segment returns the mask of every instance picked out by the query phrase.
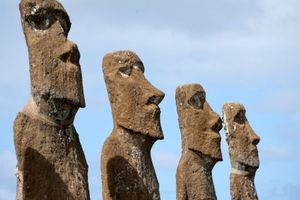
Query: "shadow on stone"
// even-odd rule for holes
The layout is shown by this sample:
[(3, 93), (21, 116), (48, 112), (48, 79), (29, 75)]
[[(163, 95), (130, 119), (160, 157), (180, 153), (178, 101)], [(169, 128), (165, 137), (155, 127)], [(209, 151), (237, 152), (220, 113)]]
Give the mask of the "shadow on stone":
[(130, 163), (120, 156), (116, 156), (108, 161), (107, 168), (107, 179), (110, 196), (115, 200), (147, 200), (151, 196), (148, 192), (148, 190), (142, 181), (140, 176), (139, 176), (137, 171), (130, 164)]
[(58, 200), (62, 199), (67, 200), (75, 200), (64, 182), (61, 178), (56, 172), (54, 166), (50, 163), (37, 151), (31, 148), (28, 148), (25, 153), (24, 166), (24, 181), (26, 185), (30, 185), (32, 187), (23, 188), (24, 199), (37, 200), (47, 199)]

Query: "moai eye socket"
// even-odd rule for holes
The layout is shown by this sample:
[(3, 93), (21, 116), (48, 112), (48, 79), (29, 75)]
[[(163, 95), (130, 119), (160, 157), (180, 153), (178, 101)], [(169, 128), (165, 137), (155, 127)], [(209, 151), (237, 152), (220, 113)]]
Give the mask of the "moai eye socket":
[[(59, 11), (54, 11), (52, 17), (53, 15), (53, 19), (55, 19), (58, 21), (59, 21), (59, 22), (64, 30), (65, 33), (67, 34), (69, 32), (71, 25), (71, 23), (67, 14), (63, 12)], [(54, 23), (55, 20), (53, 20)]]
[(189, 100), (188, 103), (193, 107), (196, 109), (202, 109), (205, 101), (206, 100), (206, 96), (205, 92), (201, 92), (197, 91)]
[(246, 120), (245, 111), (241, 111), (239, 112), (238, 112), (236, 116), (234, 118), (234, 122), (241, 124), (244, 124)]
[(121, 75), (121, 76), (126, 78), (131, 75), (132, 69), (132, 67), (128, 66), (124, 67), (119, 68), (119, 72)]
[(63, 29), (65, 34), (67, 35), (70, 29), (71, 25), (71, 23), (67, 14), (62, 11), (58, 10), (44, 9), (39, 10), (35, 8), (36, 9), (33, 9), (32, 13), (26, 17), (26, 20), (33, 30), (46, 30), (50, 28), (56, 21), (58, 21)]
[(51, 25), (53, 20), (51, 16), (47, 14), (40, 14), (36, 15), (30, 15), (27, 17), (27, 21), (32, 28), (38, 30), (44, 30), (48, 29)]
[(133, 67), (133, 68), (138, 69), (142, 71), (144, 74), (144, 66), (142, 62), (138, 62), (134, 64)]

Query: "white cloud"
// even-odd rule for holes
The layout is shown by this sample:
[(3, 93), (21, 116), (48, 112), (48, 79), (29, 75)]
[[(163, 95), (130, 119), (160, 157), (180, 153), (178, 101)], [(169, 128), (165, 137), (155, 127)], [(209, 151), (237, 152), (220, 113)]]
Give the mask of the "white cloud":
[(263, 160), (271, 160), (276, 161), (289, 160), (294, 161), (299, 159), (299, 157), (298, 153), (294, 148), (290, 146), (276, 145), (268, 145), (270, 146), (264, 145), (266, 146), (261, 147), (260, 154)]
[(15, 199), (16, 195), (13, 191), (12, 193), (12, 190), (8, 190), (0, 188), (0, 199), (3, 200), (10, 200)]
[(16, 180), (15, 176), (16, 160), (15, 155), (9, 151), (4, 150), (6, 151), (0, 151), (0, 161), (1, 165), (0, 174), (0, 199), (3, 200), (10, 200), (15, 199), (15, 188), (16, 184), (15, 180)]
[(159, 168), (161, 169), (172, 170), (176, 169), (179, 161), (180, 156), (176, 154), (169, 152), (160, 152), (156, 151), (152, 153), (153, 163), (157, 165), (157, 169)]
[[(279, 0), (260, 0), (259, 3), (263, 13), (262, 19), (259, 21), (258, 26), (259, 24), (259, 29), (268, 33), (277, 35), (282, 34), (299, 32), (300, 28), (299, 26), (294, 25), (299, 24), (300, 20), (300, 15), (299, 11), (300, 7), (300, 2), (297, 0), (287, 0), (283, 1)], [(271, 32), (269, 31), (274, 31), (272, 30), (276, 30), (276, 32)]]
[[(296, 114), (295, 114), (294, 118), (299, 125), (300, 123), (300, 112)], [(300, 134), (300, 133), (299, 132), (299, 134)]]
[(289, 120), (295, 120), (290, 122), (294, 124), (300, 122), (300, 109), (299, 105), (300, 99), (300, 88), (298, 87), (294, 88), (292, 87), (290, 88), (282, 89), (278, 89), (269, 94), (265, 95), (259, 105), (258, 104), (256, 109), (265, 112), (278, 113), (282, 115), (289, 116)]
[[(82, 66), (84, 74), (84, 81), (89, 83), (86, 88), (99, 83), (101, 59), (105, 52), (121, 49), (131, 49), (137, 52), (145, 60), (146, 72), (148, 67), (153, 68), (153, 77), (165, 85), (176, 84), (189, 81), (210, 80), (230, 82), (247, 85), (251, 82), (268, 79), (272, 82), (281, 81), (280, 77), (294, 77), (299, 71), (298, 65), (300, 64), (296, 54), (300, 49), (296, 44), (300, 42), (299, 36), (300, 29), (298, 25), (300, 20), (299, 3), (295, 0), (279, 1), (281, 0), (244, 1), (224, 0), (220, 2), (191, 1), (187, 2), (159, 1), (147, 2), (133, 1), (124, 3), (115, 1), (107, 2), (93, 0), (73, 2), (61, 0), (68, 11), (73, 23), (70, 36), (79, 45), (82, 56)], [(13, 59), (1, 61), (5, 67), (9, 62), (13, 67), (3, 71), (5, 75), (0, 81), (7, 86), (13, 86), (16, 82), (18, 87), (10, 88), (11, 92), (26, 84), (29, 91), (29, 81), (28, 64), (25, 44), (20, 24), (15, 24), (22, 37), (18, 36), (17, 44), (13, 43), (6, 48), (13, 56), (13, 47), (22, 45), (21, 51), (22, 59)], [(165, 79), (166, 74), (169, 78)]]
[[(230, 0), (216, 1), (201, 1), (197, 0), (181, 1), (175, 1), (169, 0), (161, 1), (157, 0), (149, 1), (136, 1), (124, 2), (112, 0), (113, 1), (98, 1), (94, 0), (70, 2), (69, 1), (61, 0), (69, 12), (83, 13), (79, 17), (84, 21), (91, 18), (92, 22), (105, 22), (112, 25), (117, 24), (120, 26), (126, 26), (132, 24), (143, 24), (160, 28), (167, 27), (178, 29), (184, 29), (191, 33), (198, 34), (219, 30), (239, 28), (243, 25), (245, 19), (246, 19), (257, 13), (257, 2), (248, 0), (244, 1), (234, 1)], [(97, 13), (97, 18), (89, 13)], [(74, 14), (73, 17), (77, 17)]]
[(14, 176), (16, 165), (16, 159), (14, 154), (9, 151), (3, 151), (1, 152), (0, 153), (0, 163), (4, 164), (2, 166), (1, 164), (0, 176), (6, 178)]
[(283, 191), (285, 199), (286, 197), (287, 199), (288, 200), (294, 200), (299, 198), (300, 194), (300, 183), (295, 183), (297, 184), (288, 184), (284, 187)]
[(300, 185), (299, 181), (298, 183), (294, 181), (292, 183), (292, 180), (289, 184), (279, 183), (273, 187), (264, 192), (265, 197), (266, 199), (283, 200), (281, 199), (290, 200), (295, 200), (299, 198), (300, 194)]
[[(147, 66), (155, 68), (153, 76), (163, 84), (183, 82), (197, 80), (214, 80), (226, 82), (230, 81), (244, 85), (257, 84), (268, 79), (273, 84), (290, 76), (292, 80), (299, 71), (298, 65), (300, 64), (296, 53), (300, 50), (299, 45), (294, 45), (300, 42), (299, 36), (300, 28), (297, 28), (300, 20), (300, 15), (297, 11), (300, 4), (293, 0), (273, 2), (269, 0), (257, 1), (246, 1), (241, 2), (230, 0), (225, 0), (217, 3), (213, 2), (209, 3), (202, 1), (191, 1), (183, 5), (169, 1), (160, 2), (159, 8), (156, 1), (150, 3), (133, 1), (125, 4), (112, 2), (97, 2), (91, 1), (82, 8), (67, 2), (77, 13), (82, 12), (89, 8), (91, 14), (97, 10), (97, 15), (84, 15), (83, 19), (78, 21), (71, 31), (73, 37), (86, 48), (100, 53), (121, 49), (132, 49), (144, 58), (147, 74)], [(97, 65), (100, 65), (103, 54), (99, 54)], [(185, 23), (178, 23), (178, 15), (181, 21)], [(93, 9), (87, 6), (93, 4)], [(189, 18), (194, 14), (198, 16)], [(167, 74), (169, 79), (164, 79)], [(157, 11), (154, 16), (153, 10)], [(90, 30), (87, 37), (87, 30)]]
[[(219, 88), (226, 88), (227, 98), (242, 96), (245, 91), (232, 89), (230, 83), (256, 89), (261, 91), (262, 97), (266, 103), (258, 109), (265, 114), (273, 111), (277, 113), (284, 112), (300, 122), (299, 100), (299, 78), (300, 26), (300, 0), (239, 0), (204, 1), (200, 0), (180, 1), (164, 0), (142, 1), (136, 0), (124, 2), (113, 0), (109, 1), (87, 0), (70, 1), (61, 0), (71, 18), (72, 24), (70, 39), (79, 45), (87, 101), (88, 103), (87, 112), (78, 123), (82, 125), (82, 134), (88, 130), (98, 130), (97, 126), (87, 128), (84, 120), (91, 119), (91, 113), (88, 108), (95, 105), (99, 107), (98, 114), (110, 112), (101, 71), (101, 60), (103, 55), (109, 51), (121, 49), (130, 49), (135, 51), (141, 56), (146, 68), (146, 75), (151, 82), (155, 81), (158, 87), (171, 88), (165, 91), (173, 96), (175, 87), (180, 84), (188, 82), (201, 82), (214, 81)], [(0, 51), (0, 71), (2, 75), (0, 82), (0, 88), (1, 92), (0, 103), (5, 111), (4, 116), (9, 115), (16, 104), (25, 105), (21, 101), (26, 102), (29, 95), (29, 72), (26, 46), (19, 19), (17, 3), (10, 0), (4, 0), (5, 6), (0, 8), (5, 19), (10, 19), (10, 26), (7, 26), (7, 20), (0, 21), (1, 27), (6, 27), (0, 40), (3, 47)], [(16, 162), (13, 154), (8, 152), (0, 152), (0, 163), (5, 163), (0, 170), (0, 199), (14, 199), (15, 183), (14, 171)], [(259, 148), (261, 160), (276, 161), (299, 159), (299, 153), (293, 147), (280, 143), (277, 147), (271, 139), (268, 146)], [(162, 170), (167, 170), (175, 173), (180, 155), (156, 149), (153, 153), (153, 162), (158, 173)], [(99, 171), (99, 166), (89, 160), (91, 174), (90, 183), (92, 197), (99, 199), (101, 185), (99, 176), (94, 174)], [(227, 150), (227, 145), (222, 145), (224, 163), (229, 161)], [(167, 105), (174, 105), (174, 99), (166, 97), (163, 103)], [(224, 100), (224, 91), (216, 91), (220, 95), (215, 99)], [(174, 126), (174, 122), (168, 118), (164, 126)], [(170, 145), (170, 151), (179, 151), (180, 145), (174, 146)], [(166, 115), (173, 111), (167, 106), (165, 110)], [(101, 130), (105, 130), (110, 123), (104, 123)], [(289, 124), (279, 124), (285, 129)], [(101, 140), (105, 137), (100, 130)], [(99, 162), (98, 157), (90, 159)], [(162, 191), (166, 191), (166, 187), (162, 185)], [(247, 99), (242, 103), (250, 104)], [(88, 122), (96, 124), (92, 119)], [(219, 180), (225, 180), (220, 175)], [(256, 97), (255, 91), (251, 96)], [(270, 118), (269, 124), (274, 123)], [(84, 148), (93, 148), (89, 145)], [(106, 98), (106, 103), (101, 101)], [(86, 150), (86, 155), (91, 153)], [(273, 137), (268, 135), (264, 138)], [(82, 141), (87, 138), (81, 137)], [(270, 176), (265, 179), (270, 180)]]

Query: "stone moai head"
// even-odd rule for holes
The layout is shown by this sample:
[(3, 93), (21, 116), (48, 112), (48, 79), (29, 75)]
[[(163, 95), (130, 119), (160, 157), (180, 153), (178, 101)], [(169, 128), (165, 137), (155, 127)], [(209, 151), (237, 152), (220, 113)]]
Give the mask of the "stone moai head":
[(257, 146), (260, 140), (259, 136), (254, 132), (249, 123), (245, 115), (246, 111), (243, 105), (238, 103), (226, 103), (223, 107), (223, 122), (224, 120), (226, 139), (229, 147), (229, 151), (231, 162), (232, 167), (239, 170), (248, 171), (252, 168), (257, 169), (259, 166), (259, 160)]
[(63, 123), (63, 122), (73, 118), (79, 107), (84, 107), (85, 103), (83, 91), (81, 70), (79, 62), (80, 55), (77, 46), (68, 40), (67, 37), (71, 24), (69, 17), (62, 5), (55, 0), (21, 0), (20, 9), (22, 25), (28, 47), (30, 67), (31, 91), (32, 97), (40, 112), (45, 114), (56, 121)]
[(219, 132), (222, 128), (222, 122), (218, 114), (214, 112), (206, 100), (206, 94), (202, 86), (198, 84), (188, 84), (181, 86), (177, 87), (176, 92), (176, 98), (177, 110), (179, 117), (179, 124), (181, 130), (182, 138), (186, 138), (187, 148), (194, 151), (199, 152), (211, 158), (216, 161), (222, 160), (222, 156), (221, 152), (220, 145), (221, 138)]
[(115, 127), (120, 126), (126, 129), (159, 139), (163, 139), (163, 135), (160, 122), (160, 110), (158, 106), (165, 94), (153, 86), (144, 76), (144, 66), (141, 60), (134, 52), (128, 51), (117, 51), (119, 52), (110, 53), (104, 56), (103, 61), (103, 73), (108, 92), (113, 114), (114, 122)]

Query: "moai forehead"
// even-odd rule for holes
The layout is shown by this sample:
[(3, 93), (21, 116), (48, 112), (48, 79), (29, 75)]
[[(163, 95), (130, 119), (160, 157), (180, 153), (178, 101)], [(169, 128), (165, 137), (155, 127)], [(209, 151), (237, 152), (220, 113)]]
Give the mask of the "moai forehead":
[(115, 76), (115, 75), (119, 73), (124, 76), (129, 76), (134, 66), (137, 67), (144, 73), (144, 66), (138, 55), (131, 51), (118, 51), (112, 53), (106, 54), (103, 60), (103, 69), (104, 77), (107, 79), (111, 78), (112, 80)]
[(235, 121), (247, 120), (246, 118), (242, 118), (245, 116), (246, 111), (244, 105), (243, 105), (239, 103), (226, 103), (225, 105), (224, 103), (223, 109), (224, 117), (226, 117), (226, 121), (232, 121), (237, 120)]
[(181, 110), (190, 108), (190, 106), (194, 107), (195, 109), (202, 108), (203, 108), (203, 106), (206, 101), (206, 94), (202, 86), (198, 84), (188, 84), (181, 86), (177, 87), (176, 92), (176, 101), (179, 106), (176, 107)]
[(252, 167), (257, 168), (259, 165), (259, 161), (258, 154), (257, 145), (260, 139), (253, 130), (250, 125), (246, 117), (246, 109), (242, 104), (238, 103), (226, 103), (223, 107), (223, 120), (225, 125), (225, 129), (226, 139), (229, 147), (229, 151), (231, 162), (233, 168), (244, 168), (243, 170), (248, 167)]
[(25, 36), (29, 54), (31, 87), (31, 93), (35, 102), (39, 107), (41, 102), (49, 102), (54, 105), (58, 101), (63, 104), (70, 105), (77, 107), (85, 107), (85, 102), (83, 92), (81, 69), (79, 64), (80, 54), (76, 45), (68, 40), (67, 36), (70, 29), (71, 23), (68, 15), (61, 4), (54, 0), (22, 0), (20, 4), (20, 10), (23, 29)]
[(176, 98), (177, 110), (179, 117), (179, 121), (181, 132), (183, 137), (187, 137), (187, 145), (189, 149), (196, 151), (209, 156), (217, 160), (222, 160), (222, 156), (221, 152), (220, 145), (221, 138), (219, 132), (222, 127), (221, 119), (211, 108), (206, 100), (206, 95), (205, 91), (201, 85), (197, 84), (188, 84), (181, 86), (177, 87), (176, 92)]
[(115, 126), (119, 126), (154, 138), (161, 139), (163, 138), (160, 122), (160, 110), (158, 106), (165, 94), (153, 86), (144, 76), (144, 66), (141, 60), (134, 52), (128, 51), (118, 51), (116, 52), (110, 53), (104, 56), (103, 61), (103, 72), (111, 104)]

